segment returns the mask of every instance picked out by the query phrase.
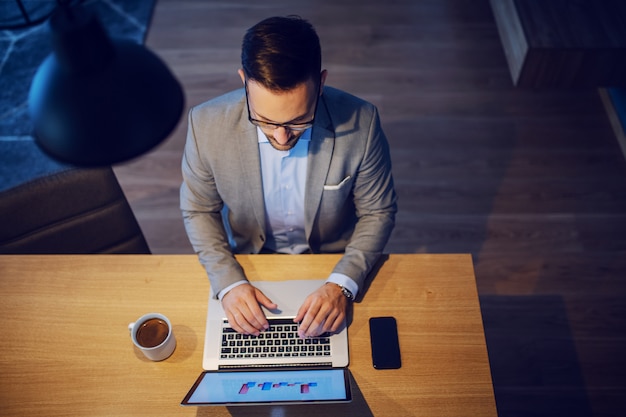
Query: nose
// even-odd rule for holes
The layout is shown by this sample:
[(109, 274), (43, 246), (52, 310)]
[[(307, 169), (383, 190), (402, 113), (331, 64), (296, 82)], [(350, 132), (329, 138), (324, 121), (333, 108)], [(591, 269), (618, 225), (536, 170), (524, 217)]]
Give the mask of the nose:
[(284, 127), (281, 126), (276, 128), (273, 134), (273, 135), (275, 139), (279, 144), (284, 145), (289, 141), (290, 137), (290, 131)]

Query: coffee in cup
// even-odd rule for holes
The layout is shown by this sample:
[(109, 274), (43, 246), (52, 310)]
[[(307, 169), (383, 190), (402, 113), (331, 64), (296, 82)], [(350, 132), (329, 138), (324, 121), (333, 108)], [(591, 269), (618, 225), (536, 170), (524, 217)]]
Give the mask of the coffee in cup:
[(143, 352), (145, 356), (154, 361), (160, 361), (165, 359), (172, 354), (176, 346), (176, 341), (169, 320), (165, 316), (158, 313), (150, 313), (141, 317), (133, 323), (130, 323), (128, 327), (130, 331), (133, 343)]
[(147, 320), (140, 324), (136, 331), (136, 338), (138, 343), (145, 348), (152, 348), (157, 346), (164, 342), (168, 335), (169, 331), (169, 325), (162, 319), (154, 317)]

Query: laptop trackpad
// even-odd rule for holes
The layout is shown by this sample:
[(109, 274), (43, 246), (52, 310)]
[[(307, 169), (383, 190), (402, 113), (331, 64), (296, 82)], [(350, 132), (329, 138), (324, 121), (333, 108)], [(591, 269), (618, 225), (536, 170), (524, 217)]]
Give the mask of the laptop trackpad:
[(295, 316), (307, 296), (324, 284), (325, 280), (290, 280), (288, 281), (264, 281), (252, 282), (252, 284), (258, 288), (271, 300), (278, 305), (278, 310), (271, 310), (263, 309), (267, 316), (278, 315), (284, 317)]

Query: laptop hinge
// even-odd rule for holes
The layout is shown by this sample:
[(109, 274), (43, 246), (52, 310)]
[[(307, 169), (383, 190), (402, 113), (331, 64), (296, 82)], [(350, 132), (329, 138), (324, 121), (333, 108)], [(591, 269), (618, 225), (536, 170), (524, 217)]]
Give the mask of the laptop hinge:
[(262, 364), (254, 365), (250, 364), (240, 365), (221, 365), (217, 368), (220, 370), (244, 369), (248, 369), (271, 368), (277, 370), (282, 368), (287, 369), (296, 368), (312, 368), (325, 369), (332, 368), (332, 362), (319, 362), (317, 363), (304, 363), (282, 364)]

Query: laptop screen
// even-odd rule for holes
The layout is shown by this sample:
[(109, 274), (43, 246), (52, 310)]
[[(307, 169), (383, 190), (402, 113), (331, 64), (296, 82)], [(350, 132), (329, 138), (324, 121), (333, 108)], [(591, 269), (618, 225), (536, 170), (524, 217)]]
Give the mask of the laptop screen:
[(345, 369), (266, 370), (254, 371), (207, 371), (202, 373), (181, 404), (192, 406), (215, 405), (244, 405), (347, 402), (351, 401), (349, 370)]

